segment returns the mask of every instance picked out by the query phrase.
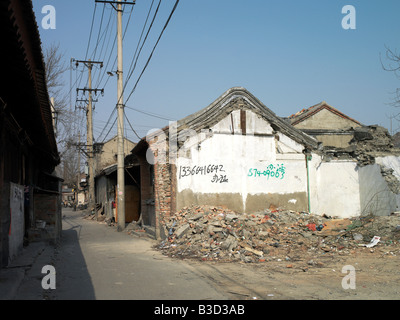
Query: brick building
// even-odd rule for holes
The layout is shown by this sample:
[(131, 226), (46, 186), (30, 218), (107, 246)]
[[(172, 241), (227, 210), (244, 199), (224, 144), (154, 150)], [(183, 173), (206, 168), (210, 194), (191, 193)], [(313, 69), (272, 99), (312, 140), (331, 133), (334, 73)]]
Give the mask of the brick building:
[[(325, 148), (323, 142), (297, 128), (284, 118), (279, 117), (244, 88), (236, 87), (227, 91), (207, 107), (143, 138), (132, 150), (132, 154), (137, 157), (140, 169), (141, 216), (144, 224), (153, 228), (157, 238), (166, 237), (166, 231), (163, 227), (163, 220), (184, 207), (194, 205), (209, 205), (224, 206), (239, 213), (260, 211), (272, 207), (279, 207), (291, 210), (304, 211), (346, 218), (369, 214), (387, 215), (400, 209), (400, 150), (394, 148), (383, 130), (378, 130), (374, 127), (361, 127), (365, 131), (359, 132), (358, 122), (335, 112), (332, 108), (322, 104), (318, 112), (307, 119), (312, 122), (321, 115), (320, 122), (331, 120), (342, 129), (351, 131), (354, 138), (363, 133), (364, 139), (353, 143), (349, 152), (333, 153), (331, 146)], [(343, 140), (338, 143), (350, 143)]]
[(230, 89), (207, 107), (142, 139), (131, 152), (137, 156), (140, 165), (141, 195), (141, 212), (144, 224), (153, 226), (158, 237), (163, 237), (163, 230), (159, 226), (163, 218), (185, 206), (197, 204), (223, 205), (238, 212), (255, 211), (273, 205), (303, 210), (308, 208), (306, 153), (319, 147), (318, 141), (298, 130), (276, 115), (245, 89), (240, 87)]

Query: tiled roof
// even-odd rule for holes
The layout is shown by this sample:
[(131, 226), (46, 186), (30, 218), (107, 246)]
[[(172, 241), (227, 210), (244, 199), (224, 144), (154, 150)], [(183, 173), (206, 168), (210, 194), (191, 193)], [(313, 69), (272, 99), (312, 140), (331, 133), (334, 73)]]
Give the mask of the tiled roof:
[(324, 109), (326, 109), (342, 118), (347, 119), (354, 122), (359, 125), (363, 125), (361, 123), (354, 119), (344, 114), (335, 108), (331, 106), (324, 101), (320, 102), (322, 103), (317, 104), (306, 109), (303, 109), (296, 113), (289, 116), (289, 119), (292, 125), (295, 125), (301, 122), (319, 112)]

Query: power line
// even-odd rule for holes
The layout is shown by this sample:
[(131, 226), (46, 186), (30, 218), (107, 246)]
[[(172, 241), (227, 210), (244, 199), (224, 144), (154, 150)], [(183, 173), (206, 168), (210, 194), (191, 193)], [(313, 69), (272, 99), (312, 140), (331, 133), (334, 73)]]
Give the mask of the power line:
[[(100, 39), (99, 40), (102, 27), (103, 20), (105, 8), (105, 4), (104, 3), (103, 7), (100, 23), (99, 27), (99, 31), (98, 34), (95, 48), (93, 53), (92, 54), (93, 60), (95, 60), (96, 53), (97, 49)], [(111, 18), (111, 15), (110, 16)]]
[[(116, 110), (117, 110), (116, 107), (114, 107), (106, 123), (106, 124), (100, 134), (98, 138), (100, 141), (100, 138), (102, 135), (104, 131), (107, 127)], [(104, 137), (103, 142), (105, 139)], [(107, 132), (107, 134), (106, 137), (108, 134)], [(115, 124), (115, 121), (114, 122)]]
[(149, 57), (142, 71), (133, 88), (125, 101), (125, 103), (128, 101), (135, 90), (141, 78), (149, 63), (158, 44), (165, 30), (168, 25), (171, 18), (176, 9), (177, 6), (179, 2), (179, 0), (177, 0), (166, 22), (158, 38), (156, 43), (153, 48)]
[(115, 119), (109, 130), (103, 139), (102, 141), (103, 143), (106, 139), (111, 130), (114, 126), (117, 120), (117, 117), (115, 117)]
[(161, 115), (158, 115), (154, 113), (147, 112), (142, 110), (127, 106), (124, 107), (134, 111), (147, 115), (153, 117), (158, 118), (164, 120), (171, 121), (175, 121), (171, 119)]
[(131, 129), (135, 134), (138, 138), (140, 141), (141, 138), (133, 128), (127, 116), (125, 115), (127, 114), (124, 114), (127, 121), (131, 128)]
[[(115, 19), (115, 17), (110, 10), (110, 15), (106, 26), (105, 27), (103, 32), (99, 40), (99, 42), (96, 48), (95, 53), (97, 53), (97, 48), (99, 45), (101, 40), (102, 42), (101, 47), (99, 55), (99, 60), (102, 55), (104, 47), (107, 41), (106, 53), (105, 51), (104, 57), (100, 60), (104, 61), (109, 45), (110, 40), (113, 29), (113, 27), (109, 28), (110, 24), (111, 21), (114, 16)], [(100, 76), (101, 72), (99, 72), (98, 79)], [(96, 77), (96, 71), (94, 74), (94, 77)], [(92, 58), (95, 59), (95, 57)], [(114, 25), (113, 23), (112, 26)], [(107, 39), (108, 36), (108, 41)]]
[[(108, 66), (111, 58), (113, 54), (115, 47), (115, 43), (117, 39), (117, 35), (115, 35), (114, 40), (112, 46), (112, 50), (111, 50), (108, 58), (107, 61), (106, 68), (105, 66), (104, 71), (102, 74), (101, 78), (98, 82), (98, 86), (100, 86), (100, 84), (103, 80), (103, 79), (106, 74), (108, 70)], [(132, 5), (128, 20), (125, 26), (123, 37), (124, 40), (130, 22), (133, 10), (133, 6)], [(116, 55), (111, 69), (112, 70), (113, 70), (116, 62), (117, 61), (117, 57)], [(108, 82), (110, 78), (111, 77), (107, 77), (106, 81), (102, 87), (105, 87)]]
[(95, 3), (95, 5), (92, 17), (91, 27), (89, 37), (88, 44), (85, 56), (85, 60), (87, 60), (87, 56), (90, 45), (91, 38), (94, 22), (95, 16), (97, 5), (97, 3)]
[[(154, 0), (152, 2), (142, 30), (138, 43), (129, 68), (128, 73), (128, 78), (126, 82), (125, 87), (130, 78), (133, 73), (136, 66), (137, 61), (140, 55), (142, 49), (147, 39), (149, 33), (153, 25), (155, 19), (157, 15), (161, 2), (161, 0), (159, 2), (155, 12), (153, 16), (153, 18), (151, 22), (145, 37), (139, 51), (138, 55), (136, 56), (137, 53), (139, 48), (140, 42), (142, 38), (151, 11), (154, 1)], [(133, 64), (134, 60), (135, 62), (134, 66)], [(133, 65), (133, 69), (131, 69), (132, 67)]]

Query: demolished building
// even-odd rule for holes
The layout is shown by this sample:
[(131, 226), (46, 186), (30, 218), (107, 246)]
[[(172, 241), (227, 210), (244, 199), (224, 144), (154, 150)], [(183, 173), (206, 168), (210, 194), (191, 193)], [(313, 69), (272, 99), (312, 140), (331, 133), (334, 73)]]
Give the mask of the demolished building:
[[(389, 185), (382, 172), (395, 177), (400, 170), (399, 158), (393, 149), (375, 156), (361, 148), (360, 133), (374, 127), (354, 126), (352, 136), (344, 148), (330, 146), (327, 150), (322, 142), (278, 116), (244, 88), (234, 86), (207, 107), (145, 137), (131, 150), (138, 159), (140, 168), (141, 217), (144, 224), (153, 227), (158, 237), (163, 237), (160, 221), (187, 206), (194, 205), (208, 205), (223, 206), (239, 213), (255, 212), (271, 207), (281, 207), (291, 210), (312, 212), (341, 217), (358, 216), (372, 212), (378, 215), (386, 215), (398, 209), (399, 196)], [(367, 164), (360, 161), (366, 155), (374, 158), (373, 162)]]

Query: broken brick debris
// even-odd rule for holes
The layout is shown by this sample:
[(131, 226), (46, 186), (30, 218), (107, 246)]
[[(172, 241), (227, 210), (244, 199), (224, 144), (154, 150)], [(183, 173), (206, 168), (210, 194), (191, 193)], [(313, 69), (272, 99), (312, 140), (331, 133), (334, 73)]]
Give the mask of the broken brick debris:
[[(298, 212), (290, 210), (270, 209), (251, 214), (240, 214), (226, 208), (217, 206), (196, 205), (189, 207), (185, 207), (162, 222), (166, 238), (157, 244), (156, 248), (160, 250), (165, 254), (174, 257), (227, 262), (232, 261), (238, 261), (248, 263), (258, 263), (273, 260), (291, 262), (287, 265), (292, 265), (294, 261), (315, 261), (320, 256), (330, 254), (350, 254), (372, 239), (376, 235), (381, 237), (381, 244), (388, 243), (396, 243), (400, 238), (400, 215), (396, 214), (386, 217), (358, 217), (354, 219), (335, 219), (331, 217), (315, 215), (305, 212)], [(312, 262), (308, 265), (322, 266), (321, 264)]]

